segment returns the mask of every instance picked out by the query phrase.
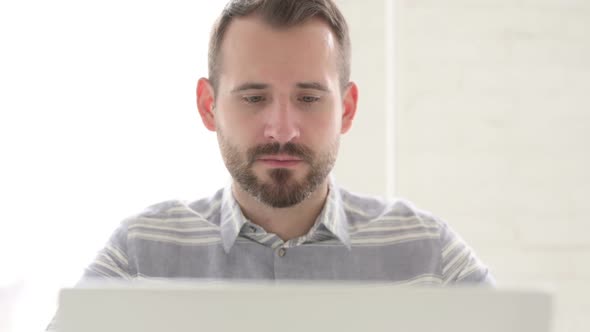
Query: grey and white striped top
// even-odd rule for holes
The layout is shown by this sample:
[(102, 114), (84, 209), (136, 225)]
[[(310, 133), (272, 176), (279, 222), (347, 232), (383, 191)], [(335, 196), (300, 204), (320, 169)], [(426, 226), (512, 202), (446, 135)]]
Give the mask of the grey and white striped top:
[(124, 220), (94, 261), (86, 270), (84, 278), (177, 278), (287, 280), (337, 280), (382, 281), (413, 285), (445, 285), (463, 282), (493, 284), (493, 279), (487, 268), (477, 259), (474, 253), (445, 222), (412, 206), (409, 202), (401, 200), (390, 201), (352, 193), (338, 187), (331, 180), (328, 198), (314, 225), (306, 235), (286, 242), (247, 220), (238, 205), (229, 186), (220, 190), (211, 197), (191, 202), (169, 201), (154, 205), (139, 214)]

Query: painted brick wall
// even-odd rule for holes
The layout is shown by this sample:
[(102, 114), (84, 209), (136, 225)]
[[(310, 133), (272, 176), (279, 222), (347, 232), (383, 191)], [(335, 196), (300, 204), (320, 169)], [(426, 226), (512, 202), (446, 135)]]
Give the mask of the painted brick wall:
[(493, 270), (500, 285), (544, 285), (557, 292), (556, 331), (589, 331), (590, 320), (582, 315), (590, 313), (590, 2), (579, 0), (447, 0), (405, 0), (395, 2), (396, 70), (395, 112), (396, 194), (407, 198), (449, 221), (477, 251), (481, 257)]

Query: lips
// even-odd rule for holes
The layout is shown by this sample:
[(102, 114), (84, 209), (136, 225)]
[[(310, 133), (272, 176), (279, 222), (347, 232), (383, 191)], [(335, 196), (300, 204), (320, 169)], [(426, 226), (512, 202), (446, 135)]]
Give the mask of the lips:
[(290, 156), (265, 156), (258, 158), (258, 162), (259, 161), (264, 164), (273, 167), (287, 167), (294, 166), (302, 162), (303, 162), (303, 160)]

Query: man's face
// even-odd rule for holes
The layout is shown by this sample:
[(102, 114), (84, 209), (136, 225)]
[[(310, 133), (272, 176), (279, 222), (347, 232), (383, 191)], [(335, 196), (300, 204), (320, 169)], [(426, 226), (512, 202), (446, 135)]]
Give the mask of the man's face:
[(349, 125), (343, 126), (343, 109), (344, 103), (339, 83), (338, 44), (328, 25), (319, 20), (313, 19), (302, 25), (286, 29), (275, 29), (256, 17), (234, 19), (228, 27), (221, 48), (221, 66), (214, 104), (214, 124), (223, 158), (230, 173), (241, 189), (267, 205), (278, 208), (292, 206), (301, 202), (324, 183), (335, 162), (338, 150), (340, 134), (348, 129)]

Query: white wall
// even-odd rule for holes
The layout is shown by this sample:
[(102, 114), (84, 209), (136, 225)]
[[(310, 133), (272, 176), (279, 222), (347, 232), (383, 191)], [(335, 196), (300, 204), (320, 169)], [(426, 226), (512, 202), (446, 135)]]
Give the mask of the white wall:
[(408, 198), (446, 219), (463, 235), (492, 269), (501, 285), (548, 285), (558, 293), (557, 331), (588, 331), (590, 320), (582, 315), (590, 313), (590, 245), (588, 216), (590, 212), (590, 100), (588, 96), (590, 85), (590, 2), (570, 0), (493, 1), (447, 0), (396, 1), (396, 67), (397, 77), (395, 125), (397, 194)]
[(386, 20), (392, 15), (388, 11), (392, 6), (385, 1), (373, 1), (339, 0), (338, 3), (349, 24), (352, 45), (351, 78), (359, 87), (359, 104), (357, 114), (351, 130), (342, 137), (341, 147), (334, 173), (339, 183), (351, 190), (379, 195), (389, 195), (393, 193), (394, 180), (392, 171), (394, 154), (391, 117), (393, 113), (392, 95), (387, 92), (392, 90), (392, 72), (393, 58), (388, 57), (389, 48), (393, 43), (390, 37), (393, 32), (391, 28), (392, 22)]

